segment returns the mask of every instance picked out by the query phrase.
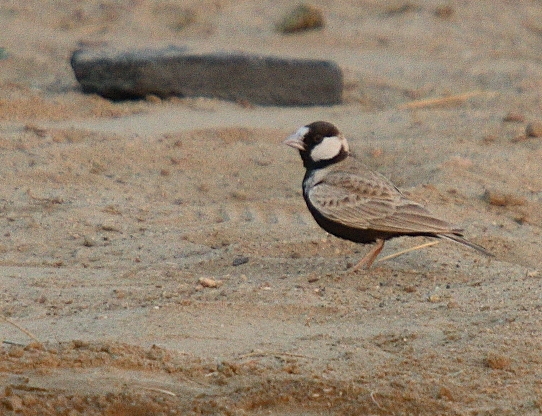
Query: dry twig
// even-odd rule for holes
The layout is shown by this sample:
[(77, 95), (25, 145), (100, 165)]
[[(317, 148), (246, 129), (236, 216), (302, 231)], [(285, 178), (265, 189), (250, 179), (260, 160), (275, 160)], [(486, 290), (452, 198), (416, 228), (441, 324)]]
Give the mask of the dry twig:
[(441, 106), (445, 105), (458, 104), (468, 100), (473, 97), (486, 93), (485, 91), (473, 91), (465, 93), (443, 97), (433, 98), (418, 100), (411, 101), (407, 103), (402, 104), (397, 107), (400, 109), (417, 109), (429, 107)]
[(140, 388), (151, 391), (156, 392), (162, 393), (168, 395), (175, 397), (177, 396), (176, 394), (168, 390), (157, 388), (142, 386), (140, 386)]
[(261, 351), (257, 352), (253, 352), (241, 355), (239, 358), (240, 359), (257, 356), (279, 356), (294, 357), (299, 358), (316, 359), (316, 357), (306, 356), (308, 355), (297, 354), (284, 352), (268, 351)]
[(397, 252), (381, 258), (376, 261), (380, 262), (394, 258), (410, 252), (414, 251), (431, 246), (435, 245), (439, 243), (439, 241), (431, 241), (414, 247)]
[(30, 332), (24, 328), (7, 318), (7, 317), (0, 315), (0, 318), (9, 324), (10, 324), (15, 327), (28, 336), (33, 340), (38, 343), (40, 343), (40, 341)]
[(375, 397), (375, 392), (373, 391), (371, 391), (370, 395), (371, 399), (379, 409), (382, 409), (382, 407), (378, 402)]

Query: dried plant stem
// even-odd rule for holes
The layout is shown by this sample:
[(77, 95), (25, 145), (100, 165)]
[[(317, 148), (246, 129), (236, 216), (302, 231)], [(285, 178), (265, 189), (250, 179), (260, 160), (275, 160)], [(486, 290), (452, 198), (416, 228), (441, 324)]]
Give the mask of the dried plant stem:
[(394, 258), (410, 252), (422, 249), (431, 246), (435, 245), (439, 243), (439, 241), (431, 241), (414, 247), (397, 252), (381, 258), (376, 261), (380, 262)]
[(257, 356), (283, 356), (301, 358), (305, 358), (312, 359), (315, 357), (311, 357), (306, 355), (298, 354), (283, 352), (269, 351), (265, 352), (261, 351), (262, 352), (253, 352), (245, 354), (239, 356), (240, 359)]
[(36, 342), (40, 343), (40, 341), (30, 332), (24, 328), (7, 318), (8, 317), (2, 316), (0, 314), (0, 318), (9, 324), (10, 324), (18, 329), (29, 337)]
[(443, 97), (433, 98), (411, 101), (401, 105), (397, 107), (400, 109), (416, 109), (430, 107), (440, 106), (461, 103), (473, 97), (486, 93), (486, 91), (473, 91), (465, 93)]

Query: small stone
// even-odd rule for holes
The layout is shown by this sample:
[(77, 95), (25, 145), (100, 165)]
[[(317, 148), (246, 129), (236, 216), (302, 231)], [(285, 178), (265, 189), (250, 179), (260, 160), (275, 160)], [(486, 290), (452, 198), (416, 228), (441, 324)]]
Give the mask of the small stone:
[(528, 137), (542, 137), (542, 122), (536, 121), (529, 123), (526, 127), (525, 132)]
[(88, 348), (90, 344), (88, 342), (81, 340), (77, 339), (72, 342), (72, 344), (75, 349), (79, 349)]
[(508, 112), (503, 118), (503, 122), (510, 122), (521, 123), (525, 121), (525, 116), (519, 113), (513, 112)]
[(414, 286), (409, 285), (409, 286), (404, 287), (404, 291), (408, 293), (415, 293), (417, 292), (417, 288)]
[(118, 299), (124, 299), (126, 296), (126, 292), (124, 290), (120, 290), (116, 289), (114, 291), (113, 289), (114, 296)]
[(101, 229), (105, 231), (116, 232), (120, 232), (120, 228), (116, 225), (112, 223), (105, 223), (101, 225)]
[(287, 34), (292, 33), (323, 28), (325, 25), (325, 19), (322, 11), (316, 7), (306, 4), (301, 4), (286, 14), (282, 20), (277, 26), (277, 31)]
[(483, 196), (483, 197), (490, 205), (499, 206), (505, 206), (506, 204), (506, 197), (504, 194), (490, 191), (486, 190)]
[(222, 285), (222, 281), (217, 280), (210, 278), (203, 277), (198, 279), (198, 284), (205, 288), (216, 288)]
[(86, 247), (92, 247), (97, 245), (97, 243), (96, 239), (90, 236), (85, 236), (84, 238), (83, 245)]
[(486, 190), (482, 198), (491, 205), (498, 206), (521, 206), (526, 204), (526, 199), (519, 197), (513, 195), (495, 191)]
[(496, 141), (498, 137), (497, 136), (492, 134), (487, 134), (489, 135), (484, 136), (482, 140), (485, 144), (488, 144), (492, 143)]
[(448, 5), (439, 5), (435, 10), (435, 16), (436, 16), (442, 19), (447, 19), (451, 17), (454, 13), (454, 9), (452, 6)]
[(439, 295), (433, 294), (428, 297), (428, 301), (432, 303), (436, 303), (440, 302), (441, 298)]
[(47, 128), (36, 125), (29, 123), (24, 126), (24, 130), (32, 132), (38, 136), (38, 137), (42, 137), (42, 138), (47, 136), (48, 132)]
[(248, 196), (246, 192), (239, 190), (235, 190), (230, 193), (230, 194), (232, 198), (240, 201), (244, 201), (248, 199)]
[(235, 267), (240, 265), (245, 264), (249, 262), (249, 257), (243, 256), (239, 256), (241, 257), (237, 257), (233, 260), (232, 265)]
[(505, 370), (509, 368), (511, 364), (511, 361), (509, 357), (495, 353), (489, 352), (485, 360), (486, 365), (490, 368), (496, 370)]
[(524, 223), (528, 222), (529, 217), (528, 217), (527, 213), (523, 212), (519, 212), (515, 214), (514, 213), (513, 219), (515, 222), (521, 225), (526, 224)]
[(35, 341), (26, 345), (25, 350), (26, 351), (30, 351), (35, 350), (44, 351), (45, 349), (43, 344)]
[(14, 346), (16, 347), (12, 347), (8, 352), (8, 356), (15, 358), (21, 358), (24, 354), (24, 350), (23, 348), (19, 346)]

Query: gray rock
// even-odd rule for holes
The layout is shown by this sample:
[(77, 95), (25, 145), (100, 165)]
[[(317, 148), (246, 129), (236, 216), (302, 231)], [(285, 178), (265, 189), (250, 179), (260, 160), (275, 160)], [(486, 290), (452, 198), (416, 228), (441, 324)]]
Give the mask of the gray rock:
[(254, 104), (296, 106), (340, 104), (342, 98), (343, 78), (341, 69), (332, 61), (291, 59), (243, 54), (233, 54), (221, 53), (204, 55), (186, 54), (186, 48), (170, 47), (163, 49), (120, 52), (106, 50), (77, 50), (72, 54), (71, 65), (77, 79), (85, 93), (96, 93), (109, 99), (118, 100), (144, 97), (148, 95), (155, 95), (160, 97), (175, 96), (197, 96), (212, 97), (234, 101), (247, 101)]

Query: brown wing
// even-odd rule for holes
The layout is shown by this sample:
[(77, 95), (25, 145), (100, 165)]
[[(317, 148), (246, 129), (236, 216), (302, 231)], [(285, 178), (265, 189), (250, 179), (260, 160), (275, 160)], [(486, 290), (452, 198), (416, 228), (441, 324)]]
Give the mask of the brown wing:
[(307, 196), (311, 204), (326, 217), (330, 219), (348, 226), (360, 229), (371, 229), (385, 232), (412, 233), (452, 233), (462, 231), (435, 217), (421, 205), (408, 199), (385, 178), (374, 172), (361, 176), (346, 172), (328, 172), (323, 179), (312, 187), (308, 192)]

